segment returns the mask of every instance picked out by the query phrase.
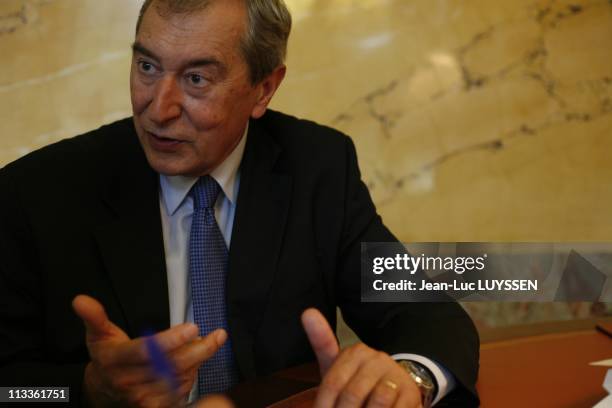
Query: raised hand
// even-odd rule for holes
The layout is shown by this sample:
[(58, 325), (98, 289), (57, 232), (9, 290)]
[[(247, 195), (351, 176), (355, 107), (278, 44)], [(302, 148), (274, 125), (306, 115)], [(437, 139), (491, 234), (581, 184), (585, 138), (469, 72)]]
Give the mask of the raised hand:
[(76, 313), (84, 322), (86, 329), (86, 342), (91, 360), (85, 371), (84, 385), (86, 394), (91, 404), (95, 406), (122, 405), (141, 407), (179, 407), (188, 395), (196, 378), (198, 367), (221, 347), (227, 338), (226, 332), (220, 328), (203, 338), (199, 338), (197, 325), (189, 323), (181, 324), (154, 335), (154, 340), (168, 357), (175, 371), (175, 388), (167, 379), (159, 377), (152, 369), (144, 338), (131, 339), (117, 326), (109, 320), (102, 305), (94, 299), (85, 295), (78, 295), (73, 301), (72, 305)]
[(392, 359), (388, 354), (371, 348), (362, 343), (340, 350), (333, 331), (323, 315), (317, 309), (307, 309), (302, 316), (302, 323), (318, 361), (322, 379), (317, 395), (315, 408), (344, 407), (421, 407), (421, 394), (414, 381), (407, 372)]

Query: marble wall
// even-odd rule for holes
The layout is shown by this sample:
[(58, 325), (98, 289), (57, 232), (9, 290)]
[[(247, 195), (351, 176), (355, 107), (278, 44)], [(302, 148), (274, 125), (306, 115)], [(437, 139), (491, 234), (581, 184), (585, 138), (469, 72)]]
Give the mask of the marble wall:
[[(287, 0), (295, 21), (289, 48), (288, 75), (272, 107), (338, 128), (354, 137), (364, 178), (386, 223), (403, 241), (555, 241), (612, 240), (612, 2), (608, 0), (565, 1), (561, 0)], [(140, 0), (2, 0), (0, 8), (0, 166), (36, 148), (130, 114), (128, 79), (131, 43)], [(513, 309), (482, 305), (472, 311), (482, 325), (527, 320)], [(546, 308), (542, 319), (593, 313), (592, 305)]]

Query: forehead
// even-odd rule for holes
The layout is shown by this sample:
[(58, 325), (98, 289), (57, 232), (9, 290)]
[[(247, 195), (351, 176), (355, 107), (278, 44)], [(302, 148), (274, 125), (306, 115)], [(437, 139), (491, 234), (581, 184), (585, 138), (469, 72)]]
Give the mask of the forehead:
[(154, 1), (144, 14), (139, 30), (136, 36), (136, 40), (147, 48), (152, 49), (159, 53), (164, 53), (168, 56), (182, 54), (227, 54), (233, 51), (237, 51), (240, 41), (245, 31), (247, 15), (243, 0), (218, 0), (210, 2), (205, 8), (185, 13), (175, 13), (162, 2)]

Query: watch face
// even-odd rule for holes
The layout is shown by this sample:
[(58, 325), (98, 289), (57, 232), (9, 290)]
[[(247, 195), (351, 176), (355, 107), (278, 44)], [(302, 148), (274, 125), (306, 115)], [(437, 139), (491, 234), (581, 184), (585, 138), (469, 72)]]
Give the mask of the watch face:
[(407, 360), (401, 360), (397, 363), (404, 368), (414, 380), (421, 394), (423, 407), (427, 408), (431, 407), (435, 392), (435, 384), (432, 375), (427, 369), (414, 362)]
[(413, 378), (419, 387), (429, 389), (433, 389), (434, 385), (432, 378), (428, 371), (419, 365), (414, 363), (410, 361), (403, 361), (401, 365), (405, 367), (411, 374)]
[(424, 386), (429, 387), (427, 388), (433, 387), (433, 382), (429, 374), (423, 369), (419, 367), (418, 366), (418, 371), (420, 379), (421, 379)]

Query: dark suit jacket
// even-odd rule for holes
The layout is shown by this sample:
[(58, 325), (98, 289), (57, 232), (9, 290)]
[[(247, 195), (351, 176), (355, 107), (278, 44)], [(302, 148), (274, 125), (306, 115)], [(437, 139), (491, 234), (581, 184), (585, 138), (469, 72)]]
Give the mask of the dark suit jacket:
[[(306, 307), (318, 307), (335, 327), (335, 306), (339, 305), (347, 322), (367, 345), (392, 353), (409, 352), (425, 355), (446, 366), (460, 382), (457, 392), (468, 405), (476, 402), (474, 387), (478, 364), (478, 338), (471, 321), (457, 303), (360, 304), (360, 242), (397, 240), (381, 222), (359, 173), (354, 146), (349, 138), (334, 130), (272, 111), (252, 122), (241, 168), (241, 182), (231, 244), (227, 290), (229, 327), (241, 375), (246, 380), (314, 359), (300, 322), (300, 314)], [(130, 118), (44, 148), (0, 169), (0, 385), (70, 385), (73, 402), (78, 400), (85, 366), (88, 360), (83, 325), (71, 310), (71, 300), (79, 293), (89, 294), (103, 303), (110, 318), (132, 337), (141, 336), (144, 330), (162, 330), (169, 327), (168, 294), (158, 196), (158, 176), (149, 166), (139, 144)]]

